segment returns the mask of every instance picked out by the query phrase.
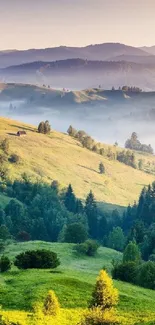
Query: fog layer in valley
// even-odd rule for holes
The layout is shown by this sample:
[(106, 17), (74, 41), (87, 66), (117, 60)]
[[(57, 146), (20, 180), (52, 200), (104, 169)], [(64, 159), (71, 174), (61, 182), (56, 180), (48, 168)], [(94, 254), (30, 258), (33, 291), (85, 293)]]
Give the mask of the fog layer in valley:
[(123, 147), (126, 140), (130, 136), (133, 131), (137, 132), (141, 142), (152, 145), (155, 150), (155, 133), (153, 116), (150, 115), (148, 108), (137, 107), (133, 105), (120, 105), (120, 103), (116, 103), (108, 107), (104, 104), (93, 104), (89, 103), (83, 105), (57, 106), (59, 105), (49, 107), (28, 105), (26, 100), (15, 100), (11, 101), (0, 101), (0, 115), (34, 125), (38, 125), (41, 120), (49, 120), (52, 128), (61, 132), (66, 132), (70, 124), (77, 129), (83, 129), (97, 141), (112, 144), (116, 141)]

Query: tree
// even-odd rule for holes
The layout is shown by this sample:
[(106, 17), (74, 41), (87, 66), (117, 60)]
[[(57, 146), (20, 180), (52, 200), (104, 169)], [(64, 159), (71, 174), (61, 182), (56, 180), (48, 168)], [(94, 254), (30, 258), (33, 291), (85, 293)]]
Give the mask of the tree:
[(149, 261), (144, 263), (140, 266), (138, 273), (138, 284), (143, 287), (155, 290), (155, 262)]
[(64, 241), (68, 243), (80, 243), (84, 242), (87, 238), (87, 233), (86, 229), (83, 224), (79, 223), (74, 223), (67, 225), (67, 226), (65, 230), (64, 237)]
[(114, 279), (119, 279), (119, 280), (131, 283), (136, 283), (137, 271), (138, 271), (137, 266), (138, 265), (134, 262), (128, 261), (130, 262), (121, 263), (114, 265), (112, 272), (112, 275)]
[(126, 247), (123, 254), (123, 262), (134, 262), (138, 264), (139, 264), (141, 260), (141, 254), (139, 249), (136, 243), (134, 242), (130, 242)]
[(48, 294), (44, 302), (43, 311), (44, 315), (53, 316), (57, 316), (59, 312), (60, 308), (60, 307), (58, 299), (55, 294), (54, 291), (50, 290), (48, 293)]
[(118, 290), (113, 287), (113, 282), (105, 270), (101, 270), (99, 275), (97, 279), (97, 280), (94, 291), (93, 292), (92, 298), (91, 307), (100, 307), (104, 312), (106, 309), (110, 309), (114, 306), (117, 305), (118, 301)]
[(77, 130), (70, 125), (67, 131), (67, 132), (70, 136), (75, 137), (77, 133)]
[(50, 134), (51, 130), (51, 127), (48, 120), (46, 120), (44, 126), (44, 133), (46, 134)]
[(88, 239), (88, 240), (83, 243), (76, 245), (75, 250), (78, 252), (76, 253), (83, 254), (90, 256), (95, 256), (95, 254), (96, 254), (99, 247), (99, 245), (96, 241)]
[(105, 168), (103, 163), (101, 162), (100, 161), (99, 168), (100, 174), (104, 174), (105, 172)]
[(53, 269), (59, 266), (60, 264), (60, 262), (57, 256), (57, 254), (51, 251), (42, 249), (44, 250), (37, 250), (27, 251), (16, 256), (14, 264), (16, 266), (20, 269), (30, 269), (34, 268), (45, 269), (51, 268)]
[(4, 240), (4, 241), (8, 239), (9, 237), (10, 239), (10, 233), (8, 229), (5, 225), (1, 225), (0, 228), (0, 239)]
[(11, 263), (8, 257), (6, 256), (2, 256), (0, 260), (0, 268), (1, 272), (5, 272), (11, 269)]
[(144, 162), (143, 164), (143, 159), (139, 159), (138, 164), (139, 171), (140, 170), (144, 169), (143, 168)]
[(110, 233), (108, 239), (108, 247), (109, 247), (116, 250), (121, 251), (123, 251), (124, 246), (125, 242), (125, 237), (123, 231), (120, 227), (114, 227), (112, 231)]
[(86, 199), (85, 208), (85, 212), (87, 217), (89, 230), (90, 236), (95, 239), (96, 237), (97, 239), (98, 223), (98, 215), (97, 206), (94, 195), (93, 194), (91, 190)]
[(74, 212), (75, 214), (76, 210), (76, 198), (73, 192), (73, 190), (71, 184), (69, 184), (69, 185), (66, 192), (64, 200), (64, 203), (66, 207), (69, 210), (67, 211)]
[(43, 121), (39, 123), (38, 128), (38, 132), (44, 134), (45, 134), (45, 123)]
[(4, 152), (4, 153), (8, 155), (9, 151), (9, 141), (6, 137), (1, 143), (1, 148)]

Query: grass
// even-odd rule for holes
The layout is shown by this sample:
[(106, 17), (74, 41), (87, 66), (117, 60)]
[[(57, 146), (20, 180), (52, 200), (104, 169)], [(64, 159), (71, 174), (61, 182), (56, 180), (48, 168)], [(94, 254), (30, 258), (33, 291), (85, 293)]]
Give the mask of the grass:
[[(16, 313), (17, 310), (28, 312), (30, 311), (34, 302), (43, 300), (49, 289), (53, 289), (56, 293), (59, 299), (63, 311), (67, 311), (70, 318), (70, 322), (66, 320), (66, 324), (78, 324), (72, 319), (76, 316), (80, 317), (81, 312), (87, 308), (91, 295), (99, 270), (105, 267), (110, 271), (112, 259), (121, 259), (121, 255), (122, 254), (110, 249), (101, 247), (100, 248), (96, 257), (77, 256), (73, 251), (74, 245), (70, 244), (54, 243), (47, 243), (39, 241), (34, 242), (20, 243), (14, 243), (7, 246), (5, 250), (5, 255), (9, 256), (13, 262), (15, 256), (20, 252), (29, 249), (44, 248), (53, 250), (57, 253), (61, 261), (61, 265), (55, 270), (25, 270), (21, 271), (14, 267), (8, 272), (0, 275), (0, 303), (4, 310), (9, 310), (9, 313)], [(155, 299), (155, 293), (154, 291), (142, 288), (129, 284), (118, 281), (114, 281), (115, 285), (118, 289), (120, 294), (118, 309), (120, 315), (129, 318), (131, 324), (144, 320), (150, 321), (155, 319), (154, 303)]]
[[(16, 153), (21, 157), (21, 161), (18, 165), (8, 163), (9, 174), (11, 179), (20, 178), (22, 173), (26, 172), (34, 179), (38, 178), (47, 182), (50, 182), (55, 179), (59, 181), (62, 187), (66, 186), (70, 183), (72, 184), (76, 194), (80, 198), (85, 199), (90, 189), (93, 191), (98, 202), (104, 206), (103, 201), (111, 208), (111, 205), (120, 206), (124, 207), (129, 204), (133, 204), (134, 200), (138, 199), (139, 194), (142, 188), (150, 183), (154, 180), (154, 176), (132, 168), (116, 161), (111, 161), (99, 155), (81, 147), (81, 144), (67, 135), (58, 132), (52, 131), (50, 136), (38, 134), (33, 126), (27, 125), (19, 122), (4, 118), (0, 118), (0, 139), (9, 138), (10, 146), (10, 153)], [(106, 173), (104, 175), (100, 175), (98, 169), (99, 163), (102, 161), (105, 166)], [(16, 137), (15, 134), (20, 129), (24, 129), (28, 132), (26, 137)], [(145, 159), (151, 160), (155, 159), (153, 156), (145, 155)], [(138, 158), (142, 157), (140, 154)]]

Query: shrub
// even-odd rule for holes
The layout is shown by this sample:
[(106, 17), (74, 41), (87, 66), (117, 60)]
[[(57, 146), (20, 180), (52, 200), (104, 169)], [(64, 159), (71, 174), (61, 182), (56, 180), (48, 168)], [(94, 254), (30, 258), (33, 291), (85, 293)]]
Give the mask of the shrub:
[(131, 283), (135, 283), (136, 281), (137, 270), (137, 266), (136, 263), (132, 262), (127, 262), (123, 263), (114, 265), (114, 267), (112, 271), (112, 275), (114, 279), (119, 279), (119, 280)]
[(20, 161), (20, 156), (16, 154), (12, 154), (9, 159), (9, 162), (14, 163), (19, 163)]
[(113, 282), (105, 270), (102, 270), (100, 273), (96, 283), (94, 291), (92, 297), (91, 307), (100, 307), (101, 309), (102, 310), (109, 309), (118, 304), (118, 290), (113, 287)]
[(44, 315), (55, 316), (57, 316), (59, 312), (60, 308), (60, 306), (58, 300), (58, 299), (55, 294), (54, 291), (50, 290), (48, 293), (48, 294), (44, 302), (43, 311)]
[(143, 287), (155, 290), (155, 262), (149, 261), (144, 263), (139, 267), (137, 279), (137, 284)]
[(0, 241), (0, 253), (4, 250), (5, 246), (4, 242), (1, 240)]
[(9, 141), (6, 137), (1, 143), (1, 148), (4, 152), (6, 154), (10, 153), (9, 152)]
[(1, 272), (5, 272), (11, 269), (11, 263), (8, 257), (6, 256), (2, 256), (0, 260), (0, 268)]
[(85, 313), (84, 319), (81, 324), (82, 325), (113, 325), (120, 324), (119, 318), (118, 317), (113, 309), (107, 310), (103, 312), (99, 307), (89, 310), (86, 314)]
[(83, 254), (90, 256), (94, 256), (96, 254), (98, 247), (99, 249), (99, 244), (94, 240), (90, 240), (90, 239), (88, 240), (83, 243), (76, 245), (75, 250), (78, 252), (76, 253)]
[(16, 266), (20, 269), (38, 268), (42, 269), (55, 268), (60, 265), (60, 262), (57, 256), (57, 254), (51, 251), (47, 250), (34, 250), (30, 251), (27, 251), (16, 256), (16, 258), (14, 264)]

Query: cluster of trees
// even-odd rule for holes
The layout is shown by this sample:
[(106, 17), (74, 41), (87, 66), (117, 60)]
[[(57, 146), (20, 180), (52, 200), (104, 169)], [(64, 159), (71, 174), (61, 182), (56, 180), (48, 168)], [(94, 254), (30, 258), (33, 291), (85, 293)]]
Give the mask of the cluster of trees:
[(133, 132), (130, 139), (127, 140), (125, 144), (125, 148), (132, 149), (130, 150), (135, 150), (145, 152), (152, 154), (153, 154), (153, 149), (149, 143), (149, 145), (143, 144), (138, 140), (138, 137), (136, 132)]
[[(142, 89), (138, 87), (132, 86), (125, 86), (127, 85), (120, 87), (119, 86), (118, 90), (126, 92), (131, 92), (138, 93), (142, 92)], [(116, 90), (114, 86), (112, 87), (112, 91), (115, 91)]]
[(147, 261), (147, 262), (142, 261), (140, 250), (136, 242), (130, 242), (126, 247), (123, 254), (123, 262), (114, 264), (113, 271), (112, 269), (113, 279), (117, 279), (138, 285), (147, 288), (155, 290), (155, 280), (154, 282), (155, 274), (155, 262), (151, 261)]
[(38, 128), (38, 132), (44, 134), (50, 134), (51, 130), (51, 128), (50, 124), (48, 120), (47, 119), (44, 123), (43, 121), (39, 123)]
[[(135, 160), (135, 155), (132, 151), (128, 150), (121, 150), (123, 151), (116, 150), (116, 148), (118, 144), (116, 142), (113, 148), (110, 148), (102, 147), (100, 143), (95, 143), (95, 142), (90, 136), (86, 134), (86, 132), (81, 130), (79, 131), (78, 131), (70, 125), (70, 126), (67, 131), (69, 135), (79, 140), (83, 146), (84, 147), (97, 153), (98, 154), (99, 154), (106, 157), (111, 160), (117, 160), (120, 162), (130, 166), (134, 168), (137, 168), (136, 159)], [(102, 163), (99, 165), (99, 169), (100, 173), (105, 173), (105, 167), (101, 165)]]

